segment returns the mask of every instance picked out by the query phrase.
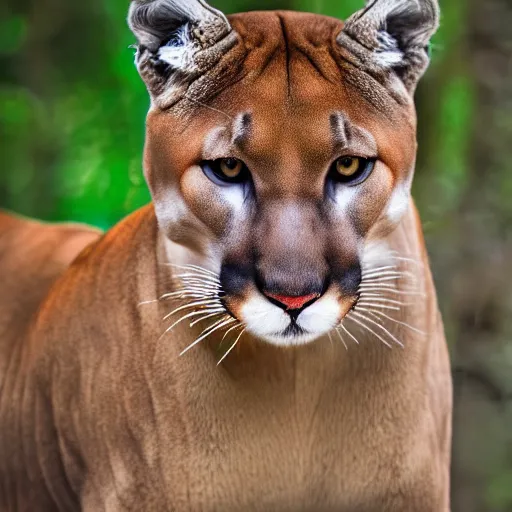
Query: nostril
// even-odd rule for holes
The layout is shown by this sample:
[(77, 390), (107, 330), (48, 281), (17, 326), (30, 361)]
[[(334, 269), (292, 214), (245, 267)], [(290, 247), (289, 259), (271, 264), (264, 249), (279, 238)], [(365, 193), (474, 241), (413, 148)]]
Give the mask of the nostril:
[(305, 305), (318, 299), (321, 295), (317, 293), (307, 295), (299, 296), (291, 296), (276, 294), (269, 293), (265, 293), (266, 296), (274, 302), (278, 302), (281, 307), (285, 307), (287, 311), (296, 311), (302, 309)]

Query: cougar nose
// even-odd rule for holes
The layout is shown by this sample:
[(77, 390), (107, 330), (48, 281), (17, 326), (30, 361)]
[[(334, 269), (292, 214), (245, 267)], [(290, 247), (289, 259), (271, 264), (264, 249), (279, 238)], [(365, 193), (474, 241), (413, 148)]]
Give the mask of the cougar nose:
[(290, 296), (268, 293), (265, 295), (274, 302), (278, 302), (278, 305), (282, 307), (288, 311), (294, 311), (301, 310), (307, 304), (316, 300), (320, 297), (320, 294), (315, 293), (307, 295), (301, 296)]

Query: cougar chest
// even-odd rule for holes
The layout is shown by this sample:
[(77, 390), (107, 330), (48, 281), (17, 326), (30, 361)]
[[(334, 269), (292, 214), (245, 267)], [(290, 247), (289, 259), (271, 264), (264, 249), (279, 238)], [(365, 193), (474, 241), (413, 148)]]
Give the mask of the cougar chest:
[[(173, 378), (165, 396), (162, 388), (154, 389), (153, 406), (156, 411), (154, 429), (148, 437), (158, 440), (138, 461), (140, 475), (152, 475), (138, 491), (138, 496), (150, 496), (152, 501), (138, 510), (271, 511), (301, 510), (317, 512), (335, 510), (373, 510), (372, 502), (382, 503), (387, 492), (402, 485), (407, 469), (407, 451), (412, 450), (413, 438), (405, 436), (400, 423), (407, 429), (411, 427), (409, 419), (400, 415), (401, 404), (392, 402), (393, 389), (372, 391), (365, 379), (355, 380), (346, 370), (346, 354), (341, 358), (339, 347), (331, 348), (328, 344), (313, 347), (299, 358), (288, 351), (286, 362), (268, 362), (267, 371), (256, 372), (244, 363), (237, 368), (230, 366), (205, 373), (198, 371), (187, 373), (187, 380)], [(126, 482), (126, 464), (118, 477)], [(133, 488), (125, 487), (125, 493), (132, 494)], [(132, 480), (141, 483), (145, 478), (137, 477)], [(125, 494), (124, 503), (130, 503), (130, 497)]]

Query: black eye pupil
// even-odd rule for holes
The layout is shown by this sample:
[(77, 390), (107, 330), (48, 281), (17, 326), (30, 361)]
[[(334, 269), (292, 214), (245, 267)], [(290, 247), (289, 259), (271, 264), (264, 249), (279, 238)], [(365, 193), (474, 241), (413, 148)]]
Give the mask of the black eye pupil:
[(226, 159), (224, 162), (225, 166), (229, 169), (231, 170), (235, 170), (238, 166), (239, 165), (237, 160), (235, 159)]
[(352, 165), (353, 161), (353, 159), (348, 157), (343, 159), (342, 160), (341, 162), (344, 167), (350, 167)]

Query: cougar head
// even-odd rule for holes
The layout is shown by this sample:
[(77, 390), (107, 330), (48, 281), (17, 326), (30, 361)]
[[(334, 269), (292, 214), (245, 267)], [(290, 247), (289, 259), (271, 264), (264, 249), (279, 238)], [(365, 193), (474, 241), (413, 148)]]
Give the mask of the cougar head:
[(131, 5), (129, 23), (138, 40), (137, 66), (151, 96), (145, 153), (145, 175), (153, 197), (159, 225), (166, 238), (168, 253), (174, 263), (200, 266), (215, 273), (222, 287), (222, 307), (256, 337), (281, 346), (305, 344), (333, 330), (354, 306), (371, 245), (388, 237), (410, 206), (410, 192), (416, 157), (416, 117), (412, 93), (429, 62), (428, 42), (438, 25), (437, 0), (374, 0), (344, 23), (333, 18), (293, 12), (253, 12), (227, 17), (201, 0), (134, 0)]

